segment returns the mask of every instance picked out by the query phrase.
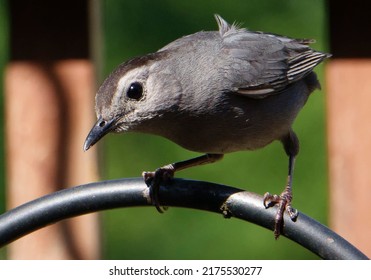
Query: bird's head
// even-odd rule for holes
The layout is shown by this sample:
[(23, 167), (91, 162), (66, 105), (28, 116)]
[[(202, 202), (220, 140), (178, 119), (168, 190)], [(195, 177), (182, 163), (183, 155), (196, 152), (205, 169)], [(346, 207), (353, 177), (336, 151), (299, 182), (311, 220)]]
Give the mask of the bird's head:
[[(111, 132), (137, 131), (146, 130), (141, 128), (146, 125), (149, 120), (160, 117), (165, 108), (172, 105), (172, 99), (165, 96), (176, 96), (168, 92), (169, 87), (165, 84), (171, 82), (171, 72), (163, 71), (161, 65), (162, 61), (166, 56), (166, 52), (157, 52), (132, 59), (118, 66), (108, 77), (103, 83), (99, 89), (96, 96), (96, 108), (97, 121), (89, 133), (85, 141), (84, 146), (85, 151), (99, 141), (102, 137)], [(172, 89), (174, 92), (174, 85)]]

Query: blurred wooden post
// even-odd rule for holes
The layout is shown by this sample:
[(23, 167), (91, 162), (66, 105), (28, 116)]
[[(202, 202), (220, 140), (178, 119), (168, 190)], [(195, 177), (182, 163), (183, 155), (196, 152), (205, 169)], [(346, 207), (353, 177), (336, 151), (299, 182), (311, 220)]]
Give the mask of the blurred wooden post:
[[(7, 207), (11, 208), (65, 187), (73, 186), (97, 180), (96, 152), (83, 153), (82, 147), (84, 139), (95, 119), (93, 110), (95, 86), (95, 77), (94, 64), (90, 61), (89, 38), (89, 1), (81, 1), (67, 0), (59, 2), (40, 0), (23, 1), (19, 0), (11, 0), (9, 4), (11, 20), (10, 24), (11, 60), (5, 71), (6, 149), (7, 155)], [(46, 227), (11, 244), (8, 248), (8, 259), (93, 259), (100, 258), (100, 238), (97, 214), (77, 218)]]
[(371, 258), (371, 210), (369, 200), (371, 196), (371, 40), (369, 34), (371, 27), (371, 22), (369, 18), (369, 12), (371, 8), (371, 2), (363, 1), (342, 1), (330, 0), (329, 4), (330, 26), (330, 42), (333, 58), (326, 66), (328, 125), (329, 174), (330, 182), (330, 227), (352, 243)]

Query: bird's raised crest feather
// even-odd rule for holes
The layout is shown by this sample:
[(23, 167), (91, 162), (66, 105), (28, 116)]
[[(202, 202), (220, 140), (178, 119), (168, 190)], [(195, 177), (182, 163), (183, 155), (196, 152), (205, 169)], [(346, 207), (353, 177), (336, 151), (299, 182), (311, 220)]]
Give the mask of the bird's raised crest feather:
[(228, 33), (237, 31), (239, 29), (238, 25), (234, 23), (232, 24), (230, 24), (219, 15), (217, 14), (214, 15), (214, 16), (217, 22), (218, 26), (219, 32), (221, 36), (222, 37), (228, 34)]

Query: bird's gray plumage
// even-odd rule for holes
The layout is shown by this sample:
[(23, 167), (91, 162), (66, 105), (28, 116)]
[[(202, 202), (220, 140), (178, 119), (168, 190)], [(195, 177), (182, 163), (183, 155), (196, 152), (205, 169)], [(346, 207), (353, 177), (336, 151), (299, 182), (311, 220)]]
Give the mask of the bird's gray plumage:
[[(319, 84), (312, 69), (329, 55), (312, 50), (308, 45), (312, 41), (304, 39), (295, 39), (259, 32), (252, 32), (229, 24), (220, 17), (216, 16), (220, 31), (203, 31), (177, 39), (157, 52), (133, 59), (120, 65), (105, 81), (96, 95), (96, 107), (97, 115), (106, 121), (115, 120), (109, 131), (119, 132), (126, 131), (135, 131), (151, 133), (163, 136), (190, 150), (208, 153), (223, 153), (260, 148), (287, 134), (295, 117), (306, 101), (309, 95)], [(128, 86), (135, 81), (143, 83), (145, 93), (141, 100), (131, 100), (124, 95)]]
[(281, 234), (284, 209), (288, 212), (293, 221), (298, 214), (291, 206), (292, 194), (291, 187), (295, 157), (299, 150), (299, 142), (291, 127), (295, 118), (306, 102), (311, 92), (320, 86), (313, 68), (330, 55), (310, 49), (309, 44), (314, 41), (306, 39), (294, 39), (282, 36), (260, 32), (254, 32), (229, 24), (219, 16), (215, 15), (219, 27), (219, 31), (203, 31), (177, 39), (156, 52), (132, 59), (118, 66), (103, 83), (96, 96), (96, 111), (98, 120), (85, 141), (84, 150), (88, 149), (107, 133), (131, 131), (149, 133), (163, 136), (188, 149), (206, 154), (197, 158), (167, 165), (154, 172), (144, 172), (144, 179), (150, 186), (151, 199), (158, 210), (162, 212), (159, 202), (158, 195), (161, 178), (173, 177), (175, 171), (221, 159), (223, 154), (243, 150), (254, 150), (265, 146), (275, 140), (281, 141), (289, 158), (289, 168), (287, 184), (280, 196), (265, 193), (264, 204), (267, 208), (273, 204), (280, 204), (275, 221), (275, 238)]

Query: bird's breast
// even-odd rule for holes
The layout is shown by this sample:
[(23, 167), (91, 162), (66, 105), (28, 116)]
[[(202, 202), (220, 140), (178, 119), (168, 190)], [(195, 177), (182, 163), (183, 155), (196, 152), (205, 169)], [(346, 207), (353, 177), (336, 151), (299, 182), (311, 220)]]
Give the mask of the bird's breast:
[(300, 110), (305, 104), (310, 92), (303, 81), (299, 81), (284, 92), (261, 99), (255, 99), (231, 93), (217, 92), (182, 98), (184, 104), (179, 104), (176, 110), (163, 115), (156, 120), (156, 124), (147, 126), (154, 129), (145, 131), (165, 137), (189, 150), (205, 153), (226, 153), (244, 150), (253, 150), (261, 148), (276, 140), (280, 139), (288, 133), (295, 118)]

